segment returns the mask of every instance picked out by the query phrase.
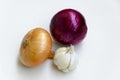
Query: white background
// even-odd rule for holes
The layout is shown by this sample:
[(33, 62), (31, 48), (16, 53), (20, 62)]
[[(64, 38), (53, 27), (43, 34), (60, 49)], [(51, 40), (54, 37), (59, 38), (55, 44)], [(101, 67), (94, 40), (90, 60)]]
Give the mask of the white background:
[[(0, 0), (0, 80), (120, 80), (120, 0)], [(87, 23), (88, 29), (88, 33), (86, 37), (82, 43), (75, 46), (76, 51), (79, 56), (79, 64), (76, 70), (73, 71), (69, 73), (64, 73), (57, 70), (53, 65), (53, 64), (52, 60), (47, 60), (46, 62), (39, 66), (34, 68), (27, 68), (21, 65), (18, 60), (19, 50), (20, 44), (22, 39), (27, 32), (32, 29), (36, 27), (42, 27), (49, 31), (49, 24), (52, 17), (55, 13), (66, 8), (72, 8), (77, 10), (81, 12), (85, 17)], [(55, 46), (59, 47), (59, 45), (55, 44), (53, 46), (53, 51), (55, 48)]]

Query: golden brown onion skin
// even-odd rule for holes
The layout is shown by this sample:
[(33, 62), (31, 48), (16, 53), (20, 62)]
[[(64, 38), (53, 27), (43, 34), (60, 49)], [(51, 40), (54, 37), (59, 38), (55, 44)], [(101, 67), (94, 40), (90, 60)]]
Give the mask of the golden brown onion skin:
[(42, 28), (36, 28), (32, 30), (27, 33), (24, 38), (21, 45), (20, 50), (20, 60), (25, 66), (29, 67), (33, 67), (38, 65), (42, 63), (48, 58), (51, 53), (52, 44), (52, 40), (49, 33), (44, 29)]

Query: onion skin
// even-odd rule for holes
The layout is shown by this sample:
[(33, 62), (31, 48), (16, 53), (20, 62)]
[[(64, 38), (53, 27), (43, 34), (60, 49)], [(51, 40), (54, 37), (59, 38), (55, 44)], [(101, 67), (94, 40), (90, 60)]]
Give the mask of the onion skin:
[(74, 45), (80, 42), (85, 38), (87, 31), (87, 26), (83, 15), (79, 12), (73, 9), (65, 9), (63, 10), (62, 10), (55, 14), (51, 20), (50, 26), (50, 30), (51, 34), (52, 35), (54, 39), (60, 43), (67, 45), (72, 45), (70, 44)]
[(41, 28), (36, 28), (32, 30), (27, 33), (24, 38), (21, 45), (20, 50), (20, 60), (24, 65), (28, 67), (32, 67), (42, 64), (49, 56), (51, 57), (52, 40), (49, 33), (45, 30)]

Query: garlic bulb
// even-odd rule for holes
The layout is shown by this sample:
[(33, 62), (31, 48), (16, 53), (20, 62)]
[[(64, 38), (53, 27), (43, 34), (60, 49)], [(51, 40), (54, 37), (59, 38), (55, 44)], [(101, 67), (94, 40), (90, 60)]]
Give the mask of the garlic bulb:
[(56, 50), (54, 58), (54, 63), (57, 67), (58, 69), (64, 72), (68, 72), (76, 68), (79, 60), (78, 61), (78, 57), (74, 50), (74, 46), (71, 45), (70, 47), (63, 47)]

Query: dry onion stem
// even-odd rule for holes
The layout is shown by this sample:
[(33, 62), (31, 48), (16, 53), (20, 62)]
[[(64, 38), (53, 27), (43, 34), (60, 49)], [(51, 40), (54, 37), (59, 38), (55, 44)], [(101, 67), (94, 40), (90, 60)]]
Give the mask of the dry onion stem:
[(53, 52), (51, 51), (52, 45), (52, 40), (49, 33), (45, 30), (41, 28), (36, 28), (32, 30), (27, 33), (24, 38), (21, 45), (20, 50), (20, 60), (25, 66), (29, 67), (33, 67), (38, 65), (42, 63), (48, 58), (53, 58), (54, 56)]

